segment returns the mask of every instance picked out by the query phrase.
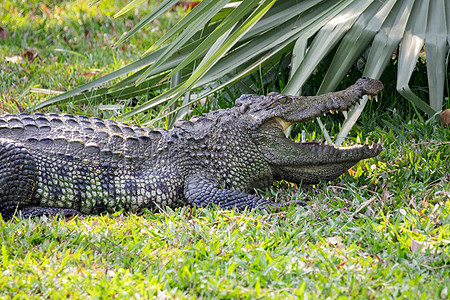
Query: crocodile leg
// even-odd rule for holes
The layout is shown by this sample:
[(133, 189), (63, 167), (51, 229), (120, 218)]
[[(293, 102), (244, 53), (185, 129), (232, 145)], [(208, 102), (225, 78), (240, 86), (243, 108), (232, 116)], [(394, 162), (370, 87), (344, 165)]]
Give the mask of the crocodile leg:
[(31, 204), (36, 182), (36, 177), (35, 173), (36, 165), (34, 159), (27, 149), (19, 144), (15, 144), (6, 139), (0, 139), (0, 213), (4, 219), (10, 219), (16, 211), (22, 209), (20, 208)]
[(223, 189), (219, 187), (218, 183), (213, 180), (210, 176), (203, 174), (195, 174), (197, 175), (192, 175), (186, 179), (185, 190), (185, 195), (188, 202), (192, 205), (203, 207), (214, 205), (218, 206), (222, 209), (230, 210), (234, 208), (240, 210), (251, 209), (277, 209), (289, 206), (293, 204), (305, 206), (307, 202), (297, 200), (281, 203), (272, 202), (254, 195), (228, 189)]
[(48, 207), (28, 206), (30, 207), (25, 207), (19, 210), (18, 213), (24, 218), (44, 216), (53, 216), (70, 217), (80, 215), (78, 216), (82, 216), (84, 215), (80, 212), (74, 209), (58, 208), (52, 207)]
[(17, 143), (13, 143), (6, 139), (0, 139), (0, 214), (5, 221), (10, 220), (15, 214), (20, 214), (24, 217), (39, 216), (46, 215), (51, 216), (60, 215), (65, 216), (82, 214), (74, 209), (32, 206), (37, 204), (34, 199), (35, 188), (36, 184), (36, 164), (33, 155), (24, 147)]

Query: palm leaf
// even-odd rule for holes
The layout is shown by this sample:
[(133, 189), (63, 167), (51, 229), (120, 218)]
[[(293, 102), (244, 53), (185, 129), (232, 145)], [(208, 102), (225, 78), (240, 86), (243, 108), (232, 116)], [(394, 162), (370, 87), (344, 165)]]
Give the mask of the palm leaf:
[[(372, 78), (379, 78), (391, 59), (394, 51), (398, 45), (400, 41), (406, 25), (412, 6), (413, 0), (406, 0), (401, 2), (397, 2), (391, 11), (382, 25), (382, 27), (375, 36), (367, 60), (363, 75)], [(362, 112), (369, 98), (366, 95), (359, 104), (349, 111), (347, 119), (345, 120), (338, 137), (335, 142), (338, 146), (341, 144)]]
[[(217, 41), (208, 52), (205, 57), (194, 71), (188, 80), (165, 93), (157, 97), (150, 102), (143, 105), (123, 115), (122, 118), (127, 118), (138, 113), (146, 110), (149, 108), (164, 102), (166, 97), (172, 98), (167, 105), (172, 105), (186, 90), (190, 90), (194, 85), (222, 56), (226, 52), (250, 29), (252, 25), (256, 23), (273, 4), (275, 0), (270, 1), (266, 0), (261, 3), (258, 7), (237, 30), (232, 33), (229, 37), (225, 36)], [(232, 30), (233, 28), (228, 29)]]
[(429, 14), (427, 22), (427, 28), (425, 42), (425, 50), (427, 57), (427, 70), (430, 93), (430, 106), (434, 111), (438, 111), (442, 109), (442, 105), (444, 88), (444, 81), (441, 79), (445, 78), (445, 61), (447, 54), (447, 35), (444, 29), (446, 28), (446, 17), (448, 18), (447, 22), (450, 22), (450, 16), (445, 14), (445, 2), (449, 2), (444, 0), (438, 1), (430, 1)]
[(425, 102), (412, 92), (409, 86), (409, 82), (421, 50), (424, 44), (426, 27), (426, 21), (428, 17), (428, 9), (429, 1), (417, 1), (414, 5), (403, 36), (400, 49), (398, 67), (397, 89), (401, 95), (413, 103), (423, 111), (431, 115), (434, 115), (434, 110)]
[[(121, 117), (126, 118), (164, 103), (157, 120), (174, 113), (179, 113), (171, 122), (186, 113), (186, 109), (194, 102), (241, 80), (255, 71), (263, 71), (262, 76), (269, 76), (270, 67), (283, 55), (293, 55), (290, 76), (283, 93), (300, 94), (302, 87), (321, 61), (337, 47), (319, 89), (319, 93), (331, 91), (337, 87), (352, 66), (364, 53), (368, 53), (363, 73), (369, 77), (380, 78), (390, 60), (395, 49), (399, 47), (397, 88), (402, 95), (431, 117), (442, 108), (446, 66), (445, 61), (450, 41), (450, 1), (440, 0), (340, 0), (336, 1), (326, 0), (277, 0), (267, 1), (244, 0), (240, 2), (204, 0), (166, 34), (152, 49), (167, 44), (162, 48), (149, 51), (147, 56), (125, 67), (83, 86), (38, 104), (37, 108), (65, 101), (86, 101), (90, 96), (96, 101), (117, 97), (122, 98), (147, 94), (153, 88), (149, 85), (173, 81), (171, 86), (159, 95), (126, 113)], [(430, 99), (421, 99), (413, 93), (409, 85), (418, 56), (425, 44)], [(367, 100), (363, 99), (362, 105), (350, 111), (336, 142), (340, 144), (360, 115)], [(168, 8), (171, 1), (166, 0), (142, 22), (134, 27), (128, 35), (134, 34), (156, 16)], [(109, 88), (103, 85), (122, 76), (120, 82)], [(132, 6), (140, 1), (134, 0)], [(189, 91), (188, 97), (182, 98)]]

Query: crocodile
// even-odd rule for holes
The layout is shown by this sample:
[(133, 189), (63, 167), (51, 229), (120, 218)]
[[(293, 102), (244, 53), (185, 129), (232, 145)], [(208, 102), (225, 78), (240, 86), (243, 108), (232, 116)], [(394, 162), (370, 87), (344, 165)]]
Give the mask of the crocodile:
[(384, 87), (380, 81), (364, 77), (346, 89), (317, 96), (288, 96), (273, 92), (265, 96), (246, 94), (237, 99), (234, 107), (210, 112), (187, 121), (178, 121), (172, 130), (147, 128), (93, 117), (36, 113), (5, 114), (0, 116), (0, 213), (6, 221), (19, 214), (25, 217), (47, 215), (61, 215), (66, 216), (110, 213), (118, 211), (139, 212), (144, 209), (154, 210), (187, 205), (203, 207), (212, 206), (227, 210), (277, 209), (291, 204), (306, 205), (303, 201), (297, 200), (281, 203), (275, 203), (254, 194), (254, 189), (271, 186), (274, 180), (284, 180), (299, 184), (311, 184), (335, 179), (360, 160), (376, 156), (381, 152), (382, 146), (378, 143), (340, 147), (312, 142), (295, 142), (285, 137), (284, 131), (294, 123), (308, 121), (331, 111), (346, 111), (365, 95), (376, 95)]

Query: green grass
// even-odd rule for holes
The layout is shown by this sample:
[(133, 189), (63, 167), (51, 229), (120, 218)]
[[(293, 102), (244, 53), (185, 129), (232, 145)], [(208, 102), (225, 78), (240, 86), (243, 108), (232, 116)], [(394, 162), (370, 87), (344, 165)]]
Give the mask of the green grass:
[[(0, 25), (7, 34), (6, 39), (0, 41), (0, 110), (16, 112), (23, 111), (49, 96), (45, 94), (29, 93), (32, 88), (46, 89), (63, 92), (124, 66), (137, 58), (179, 20), (182, 13), (181, 8), (176, 8), (173, 12), (164, 14), (157, 22), (139, 32), (139, 41), (134, 36), (128, 44), (123, 44), (116, 49), (111, 47), (123, 33), (130, 29), (139, 19), (156, 6), (155, 1), (145, 2), (135, 11), (117, 19), (113, 19), (113, 15), (128, 2), (123, 0), (111, 1), (102, 1), (97, 5), (91, 7), (87, 5), (93, 1), (44, 1), (30, 0), (26, 1), (8, 0), (0, 3), (0, 11), (9, 13), (0, 15)], [(61, 110), (109, 117), (111, 113), (88, 105), (76, 106), (70, 105), (49, 109), (53, 111)], [(6, 62), (6, 57), (22, 56), (28, 51), (37, 58), (33, 61), (16, 64)]]
[[(211, 209), (182, 208), (162, 213), (146, 212), (140, 216), (130, 215), (95, 216), (68, 220), (42, 218), (5, 223), (0, 221), (1, 258), (0, 263), (0, 299), (62, 299), (156, 298), (251, 299), (255, 298), (406, 299), (448, 299), (450, 291), (450, 130), (444, 130), (436, 120), (422, 121), (411, 106), (393, 92), (392, 80), (383, 77), (386, 87), (379, 102), (371, 103), (351, 134), (350, 140), (360, 137), (384, 141), (384, 151), (376, 158), (367, 160), (352, 168), (350, 173), (331, 183), (302, 188), (280, 181), (270, 189), (257, 191), (262, 196), (278, 200), (299, 199), (310, 201), (307, 208), (293, 207), (278, 213), (218, 211)], [(0, 109), (9, 112), (23, 111), (47, 96), (28, 93), (31, 87), (63, 91), (92, 79), (90, 72), (107, 73), (133, 60), (179, 18), (181, 10), (165, 15), (161, 21), (145, 30), (123, 49), (111, 49), (110, 45), (139, 18), (133, 14), (114, 20), (110, 18), (126, 1), (102, 1), (98, 7), (88, 8), (87, 2), (44, 2), (51, 14), (47, 14), (38, 0), (24, 2), (14, 1), (1, 2), (0, 9), (11, 13), (0, 15), (0, 26), (9, 33), (7, 39), (0, 42)], [(49, 109), (111, 118), (114, 113), (86, 105), (68, 105)], [(19, 64), (6, 63), (4, 58), (20, 55), (27, 50), (40, 55), (37, 62)], [(304, 130), (307, 137), (322, 137), (316, 125), (309, 122), (294, 129), (294, 139)], [(206, 104), (208, 108), (231, 105), (225, 94)], [(342, 116), (330, 116), (325, 119), (332, 132), (337, 132)], [(423, 241), (424, 248), (418, 251), (413, 247)], [(206, 108), (196, 107), (193, 113), (200, 113)], [(149, 10), (155, 5), (151, 3), (142, 10)]]

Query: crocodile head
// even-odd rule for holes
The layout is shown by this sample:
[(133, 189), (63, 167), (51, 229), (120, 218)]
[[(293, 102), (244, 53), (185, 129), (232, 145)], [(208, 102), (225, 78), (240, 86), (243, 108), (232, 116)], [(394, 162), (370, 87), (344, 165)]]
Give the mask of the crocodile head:
[(236, 109), (239, 110), (252, 139), (259, 151), (270, 165), (275, 179), (283, 179), (297, 183), (314, 183), (320, 180), (330, 180), (335, 179), (360, 160), (376, 156), (380, 153), (382, 148), (380, 144), (366, 145), (359, 144), (348, 147), (338, 147), (311, 142), (301, 143), (296, 143), (285, 137), (284, 131), (294, 123), (312, 120), (321, 115), (330, 112), (347, 110), (356, 103), (365, 95), (374, 96), (382, 90), (383, 86), (381, 82), (377, 80), (363, 77), (350, 87), (342, 91), (315, 96), (303, 97), (287, 96), (276, 93), (271, 93), (267, 96), (243, 95), (236, 102)]

